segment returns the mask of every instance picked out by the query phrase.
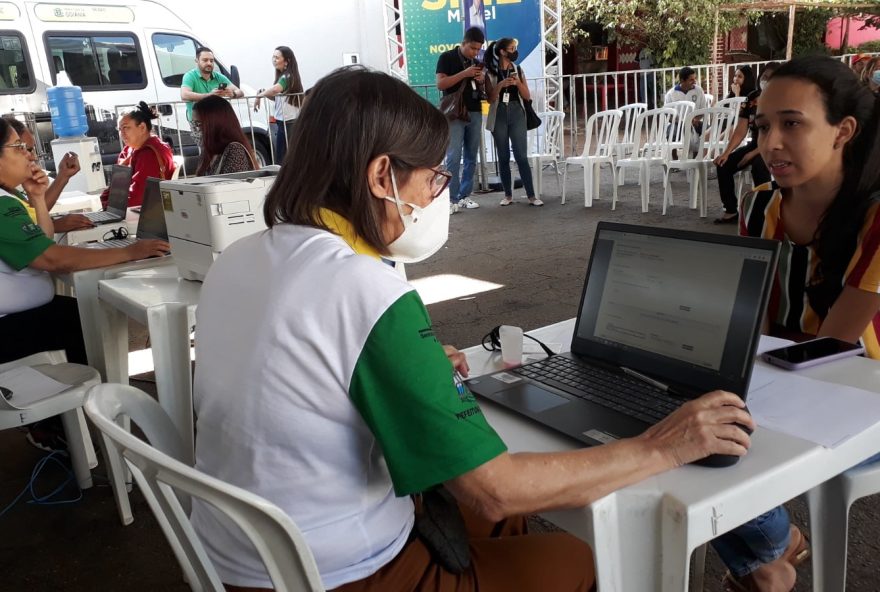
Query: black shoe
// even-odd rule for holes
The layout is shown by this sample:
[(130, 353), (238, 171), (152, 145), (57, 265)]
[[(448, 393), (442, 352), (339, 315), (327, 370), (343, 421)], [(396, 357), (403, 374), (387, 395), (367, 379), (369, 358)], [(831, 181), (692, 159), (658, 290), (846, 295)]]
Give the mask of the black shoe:
[(729, 217), (723, 217), (715, 219), (713, 223), (718, 225), (725, 224), (737, 224), (739, 220), (739, 216), (735, 214)]

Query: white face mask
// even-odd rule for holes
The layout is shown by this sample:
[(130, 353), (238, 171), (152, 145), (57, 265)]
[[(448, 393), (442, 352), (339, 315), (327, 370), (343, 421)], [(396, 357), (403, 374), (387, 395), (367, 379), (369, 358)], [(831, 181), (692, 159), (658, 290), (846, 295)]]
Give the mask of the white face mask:
[[(394, 196), (386, 196), (385, 199), (395, 203), (404, 228), (403, 233), (394, 241), (388, 245), (389, 259), (402, 263), (415, 263), (425, 260), (438, 251), (448, 240), (450, 198), (448, 187), (425, 208), (400, 200), (394, 173), (392, 168), (391, 175)], [(413, 209), (410, 214), (403, 214), (403, 204)]]
[(759, 83), (760, 90), (763, 91), (764, 91), (768, 83), (768, 81), (766, 80), (761, 80)]

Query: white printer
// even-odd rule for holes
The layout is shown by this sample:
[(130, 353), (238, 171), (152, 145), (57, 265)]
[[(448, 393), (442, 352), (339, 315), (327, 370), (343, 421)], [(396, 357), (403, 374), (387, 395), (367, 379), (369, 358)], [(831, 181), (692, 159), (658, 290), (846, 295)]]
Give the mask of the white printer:
[(278, 173), (279, 166), (270, 166), (259, 170), (218, 176), (196, 177), (180, 180), (162, 181), (160, 187), (169, 239), (175, 262), (182, 278), (202, 281), (212, 263), (223, 250), (238, 239), (262, 230), (266, 229), (263, 213), (263, 202)]

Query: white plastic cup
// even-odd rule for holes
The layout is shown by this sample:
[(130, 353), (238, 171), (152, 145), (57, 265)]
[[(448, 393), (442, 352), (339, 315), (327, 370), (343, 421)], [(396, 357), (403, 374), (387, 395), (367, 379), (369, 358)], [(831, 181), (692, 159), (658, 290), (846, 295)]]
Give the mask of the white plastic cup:
[(519, 327), (503, 325), (499, 327), (499, 338), (501, 346), (501, 352), (503, 364), (505, 368), (510, 368), (522, 365), (523, 345), (523, 330)]

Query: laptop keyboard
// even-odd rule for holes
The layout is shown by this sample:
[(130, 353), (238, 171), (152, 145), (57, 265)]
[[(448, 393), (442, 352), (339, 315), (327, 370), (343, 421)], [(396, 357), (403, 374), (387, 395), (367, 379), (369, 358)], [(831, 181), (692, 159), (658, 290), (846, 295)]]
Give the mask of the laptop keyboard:
[(624, 374), (612, 372), (601, 367), (581, 363), (576, 360), (558, 356), (553, 356), (545, 360), (510, 370), (509, 372), (529, 378), (556, 388), (577, 397), (652, 424), (658, 422), (682, 405), (685, 401), (667, 394), (659, 389)]
[(99, 212), (92, 212), (85, 215), (93, 222), (100, 222), (110, 220), (118, 220), (119, 216), (112, 212), (106, 211)]

